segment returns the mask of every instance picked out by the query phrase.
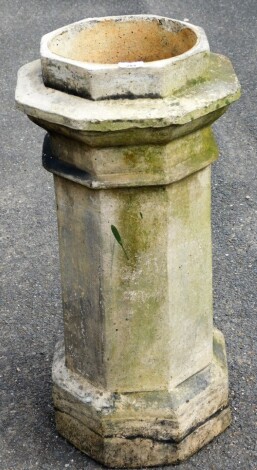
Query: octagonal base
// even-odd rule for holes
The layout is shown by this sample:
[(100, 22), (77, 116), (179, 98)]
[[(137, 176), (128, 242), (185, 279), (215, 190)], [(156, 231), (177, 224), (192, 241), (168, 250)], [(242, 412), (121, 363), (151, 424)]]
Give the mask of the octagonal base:
[(54, 358), (53, 371), (53, 396), (56, 409), (56, 419), (57, 431), (78, 448), (96, 460), (110, 467), (125, 467), (136, 468), (177, 463), (189, 457), (227, 428), (231, 420), (230, 411), (228, 407), (228, 391), (227, 370), (224, 339), (219, 330), (214, 330), (214, 354), (212, 364), (171, 390), (127, 393), (119, 393), (97, 388), (78, 375), (69, 371), (65, 365), (63, 348), (59, 347)]

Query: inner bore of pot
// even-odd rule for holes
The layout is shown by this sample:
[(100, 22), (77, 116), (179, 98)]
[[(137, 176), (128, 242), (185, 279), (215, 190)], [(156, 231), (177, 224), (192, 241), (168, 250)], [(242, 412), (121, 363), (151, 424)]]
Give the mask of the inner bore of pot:
[(170, 58), (182, 54), (190, 49), (195, 45), (197, 38), (196, 34), (190, 29), (174, 22), (169, 22), (174, 26), (173, 31), (165, 28), (165, 24), (155, 19), (151, 21), (121, 21), (107, 20), (94, 24), (79, 31), (67, 31), (55, 37), (51, 42), (49, 47), (52, 52), (58, 55), (77, 61), (106, 64), (115, 64), (121, 62), (148, 62)]

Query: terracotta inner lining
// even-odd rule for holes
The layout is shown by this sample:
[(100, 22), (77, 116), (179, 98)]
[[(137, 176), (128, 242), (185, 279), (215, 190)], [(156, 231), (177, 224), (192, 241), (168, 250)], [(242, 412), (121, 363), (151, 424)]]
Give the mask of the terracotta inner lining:
[[(168, 31), (158, 20), (150, 21), (122, 21), (106, 20), (96, 24), (89, 28), (76, 32), (66, 32), (54, 38), (49, 45), (49, 49), (56, 54), (70, 59), (85, 62), (108, 64), (113, 64), (121, 62), (135, 62), (140, 61), (149, 62), (173, 57), (181, 54), (189, 50), (195, 45), (197, 38), (195, 33), (190, 28), (184, 28), (177, 31)], [(177, 30), (178, 24), (175, 24)]]

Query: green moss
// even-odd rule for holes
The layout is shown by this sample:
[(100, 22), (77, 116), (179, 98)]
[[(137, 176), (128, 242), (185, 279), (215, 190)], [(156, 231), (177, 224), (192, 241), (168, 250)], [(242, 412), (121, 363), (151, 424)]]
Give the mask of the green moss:
[(158, 208), (157, 204), (163, 207), (167, 205), (167, 195), (161, 186), (153, 188), (141, 188), (124, 191), (123, 204), (119, 219), (119, 223), (122, 228), (123, 237), (128, 251), (129, 258), (129, 262), (127, 263), (128, 269), (132, 270), (137, 267), (137, 261), (142, 255), (149, 252), (149, 257), (154, 250), (159, 236), (159, 232), (165, 227), (167, 222), (164, 217), (162, 208)]
[[(166, 188), (160, 187), (142, 188), (124, 189), (113, 192), (113, 196), (119, 198), (119, 217), (114, 222), (119, 232), (124, 247), (128, 255), (128, 260), (121, 249), (116, 248), (116, 269), (119, 274), (116, 289), (117, 314), (111, 335), (116, 334), (118, 341), (112, 341), (110, 354), (119, 358), (122, 365), (122, 371), (118, 374), (125, 374), (130, 387), (134, 383), (140, 381), (140, 372), (142, 372), (142, 383), (153, 383), (154, 379), (158, 383), (166, 363), (159, 362), (158, 353), (147, 368), (145, 364), (145, 357), (149, 356), (149, 352), (157, 347), (163, 336), (161, 317), (166, 313), (166, 307), (167, 259), (167, 209), (168, 197)], [(123, 338), (120, 344), (118, 338)]]
[(203, 161), (201, 160), (207, 161), (213, 157), (217, 157), (219, 152), (213, 133), (210, 127), (200, 130), (202, 139), (201, 142), (201, 147), (199, 152), (199, 149), (192, 148), (192, 154), (191, 152), (192, 160), (193, 161)]
[(163, 157), (163, 146), (155, 145), (150, 146), (137, 146), (129, 148), (123, 153), (124, 163), (130, 168), (136, 168), (137, 172), (151, 173), (157, 173), (162, 174), (165, 170), (165, 161)]
[(198, 85), (206, 82), (207, 81), (207, 77), (200, 76), (200, 77), (195, 78), (197, 79), (192, 79), (187, 81), (187, 86), (189, 87), (193, 86), (197, 86)]
[[(166, 226), (167, 221), (159, 216), (164, 210), (156, 208), (157, 205), (166, 205), (167, 201), (167, 194), (163, 191), (163, 187), (157, 187), (153, 188), (143, 188), (123, 190), (123, 202), (122, 209), (119, 216), (119, 225), (123, 238), (123, 242), (128, 254), (129, 259), (127, 263), (131, 270), (136, 266), (138, 258), (143, 254), (154, 248), (158, 237), (158, 231), (162, 229), (162, 226)], [(152, 204), (151, 213), (149, 213), (149, 204), (152, 200), (156, 202), (156, 205)]]
[(200, 76), (194, 79), (187, 80), (186, 84), (171, 94), (174, 96), (176, 96), (178, 97), (186, 94), (190, 92), (192, 88), (199, 87), (199, 85), (201, 85), (205, 83), (209, 80), (209, 76), (208, 74), (205, 76)]

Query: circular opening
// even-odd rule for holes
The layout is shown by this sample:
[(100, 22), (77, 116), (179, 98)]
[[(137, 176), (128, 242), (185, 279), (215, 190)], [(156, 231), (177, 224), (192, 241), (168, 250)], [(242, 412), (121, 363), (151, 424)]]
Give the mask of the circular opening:
[(73, 27), (52, 39), (49, 45), (49, 49), (56, 54), (73, 60), (92, 63), (111, 64), (116, 64), (120, 62), (137, 62), (139, 61), (148, 62), (170, 58), (184, 53), (190, 49), (196, 44), (197, 38), (196, 34), (189, 28), (178, 22), (166, 19), (155, 19), (145, 20), (141, 19), (125, 20), (114, 19), (95, 22), (84, 22), (80, 29)]

